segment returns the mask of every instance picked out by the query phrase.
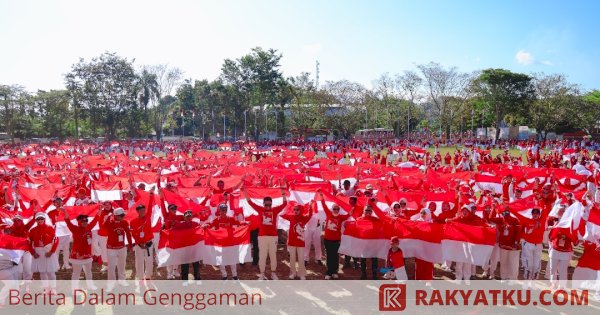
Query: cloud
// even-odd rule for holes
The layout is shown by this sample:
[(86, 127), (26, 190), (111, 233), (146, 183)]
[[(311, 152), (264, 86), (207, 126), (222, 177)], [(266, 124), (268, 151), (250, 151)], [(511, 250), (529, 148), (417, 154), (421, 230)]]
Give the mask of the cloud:
[(532, 64), (535, 60), (532, 54), (526, 51), (522, 50), (521, 50), (517, 52), (515, 57), (518, 63), (524, 65), (528, 65)]
[(317, 54), (321, 51), (322, 47), (320, 43), (312, 43), (314, 44), (310, 44), (303, 46), (302, 50), (304, 54), (310, 55), (312, 56)]

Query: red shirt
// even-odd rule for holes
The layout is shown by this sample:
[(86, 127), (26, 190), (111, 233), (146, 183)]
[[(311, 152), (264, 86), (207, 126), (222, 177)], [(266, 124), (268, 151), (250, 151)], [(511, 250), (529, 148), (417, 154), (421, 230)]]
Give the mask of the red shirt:
[(554, 228), (550, 233), (549, 237), (550, 239), (551, 245), (554, 250), (562, 252), (572, 252), (573, 250), (573, 243), (569, 236), (563, 232), (558, 228)]
[(94, 217), (94, 218), (85, 228), (83, 227), (74, 225), (70, 220), (65, 219), (65, 222), (72, 234), (73, 243), (70, 254), (70, 258), (79, 260), (88, 259), (92, 257), (92, 233), (91, 231), (98, 221), (98, 217)]
[(287, 245), (297, 247), (305, 247), (304, 234), (304, 228), (307, 222), (311, 219), (312, 215), (312, 211), (309, 211), (309, 214), (307, 215), (288, 213), (282, 215), (282, 218), (288, 220), (290, 225), (288, 235)]
[(124, 219), (118, 222), (114, 220), (114, 217), (108, 217), (103, 225), (106, 229), (108, 233), (107, 244), (107, 249), (122, 249), (125, 245), (125, 236), (129, 244), (133, 244), (130, 230), (129, 223)]
[(325, 228), (324, 237), (325, 240), (336, 241), (341, 241), (341, 230), (343, 222), (347, 220), (350, 216), (350, 214), (340, 215), (334, 216), (325, 203), (325, 201), (322, 201), (322, 206), (326, 214)]
[(519, 225), (517, 220), (509, 217), (507, 218), (490, 218), (490, 222), (495, 223), (499, 235), (498, 242), (500, 248), (508, 250), (519, 250), (518, 245), (520, 241), (520, 233), (521, 229)]
[(188, 229), (195, 228), (199, 226), (199, 223), (195, 221), (177, 221), (179, 222), (175, 222), (172, 226), (172, 229), (178, 229), (176, 230), (183, 229)]
[(261, 221), (259, 228), (259, 236), (277, 236), (277, 217), (279, 213), (285, 208), (287, 204), (287, 199), (281, 205), (272, 208), (268, 210), (263, 207), (256, 204), (250, 199), (248, 199), (248, 202), (251, 207), (259, 213), (259, 217)]
[(132, 237), (135, 243), (140, 245), (145, 244), (153, 239), (153, 233), (151, 223), (150, 216), (146, 215), (143, 219), (138, 217), (132, 220), (130, 224), (130, 228)]
[(533, 244), (541, 244), (543, 240), (544, 230), (545, 232), (545, 227), (542, 222), (538, 220), (539, 221), (532, 222), (523, 226), (521, 236), (526, 242)]
[(388, 252), (386, 265), (389, 267), (396, 269), (399, 268), (404, 267), (404, 258), (402, 250), (399, 247), (397, 251), (393, 251), (391, 247)]
[(34, 248), (39, 247), (44, 247), (48, 245), (48, 244), (52, 244), (51, 252), (54, 253), (56, 250), (58, 244), (58, 240), (55, 236), (55, 229), (49, 225), (46, 224), (42, 225), (38, 225), (29, 231), (30, 251), (33, 255), (35, 253)]

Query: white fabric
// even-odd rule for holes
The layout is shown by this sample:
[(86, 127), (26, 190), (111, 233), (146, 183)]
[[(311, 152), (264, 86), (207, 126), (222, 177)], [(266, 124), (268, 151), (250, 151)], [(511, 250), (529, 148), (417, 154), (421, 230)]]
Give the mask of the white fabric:
[(117, 280), (117, 275), (119, 280), (125, 280), (126, 278), (125, 269), (127, 252), (127, 248), (125, 247), (119, 249), (107, 249), (108, 257), (108, 280)]
[[(315, 250), (315, 260), (322, 260), (322, 250), (321, 233), (321, 229), (320, 228), (316, 229), (309, 230), (306, 228), (304, 238), (305, 236), (304, 259), (305, 261), (309, 261), (311, 247), (314, 246)], [(321, 221), (321, 227), (323, 222)]]
[(516, 250), (508, 250), (500, 248), (500, 262), (501, 280), (517, 280), (518, 276), (519, 266), (519, 259), (520, 251)]
[(144, 249), (136, 245), (134, 247), (135, 265), (136, 275), (139, 280), (147, 279), (151, 279), (153, 271), (154, 265), (154, 258), (153, 260), (154, 252), (154, 246), (147, 249)]
[(49, 253), (53, 244), (49, 244), (44, 247), (38, 247), (34, 248), (35, 252), (40, 256), (37, 258), (33, 258), (31, 266), (31, 272), (33, 273), (37, 272), (44, 273), (55, 273), (59, 268), (58, 260), (58, 256), (56, 252), (49, 257), (45, 256), (48, 251)]

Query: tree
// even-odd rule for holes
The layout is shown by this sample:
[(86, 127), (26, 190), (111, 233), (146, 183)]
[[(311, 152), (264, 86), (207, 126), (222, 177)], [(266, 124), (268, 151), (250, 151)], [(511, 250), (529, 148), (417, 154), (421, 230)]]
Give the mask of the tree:
[(423, 75), (425, 88), (428, 96), (428, 100), (437, 113), (440, 130), (443, 128), (447, 140), (450, 136), (452, 117), (452, 113), (449, 102), (451, 97), (456, 96), (459, 92), (463, 85), (461, 84), (465, 79), (465, 74), (459, 73), (455, 67), (446, 69), (437, 63), (432, 62), (428, 64), (417, 66)]
[(576, 85), (568, 83), (565, 76), (561, 74), (556, 74), (548, 75), (540, 73), (533, 74), (533, 86), (535, 93), (535, 99), (529, 108), (529, 115), (531, 124), (543, 138), (545, 140), (547, 136), (548, 132), (556, 130), (560, 126), (566, 124), (571, 124), (573, 119), (581, 107), (581, 101), (579, 89)]
[(496, 130), (495, 139), (499, 138), (501, 123), (509, 113), (516, 113), (522, 110), (534, 97), (534, 90), (531, 82), (532, 78), (526, 74), (516, 73), (503, 69), (485, 69), (473, 83), (473, 91), (485, 101), (486, 109), (494, 113), (495, 117), (495, 126)]
[(585, 94), (582, 98), (581, 102), (581, 106), (574, 114), (576, 126), (584, 130), (589, 133), (596, 133), (600, 132), (600, 90), (594, 90)]
[(29, 94), (22, 86), (16, 85), (0, 85), (0, 116), (2, 129), (12, 138), (26, 136), (29, 130), (27, 120), (28, 115), (27, 111), (31, 96)]
[[(407, 136), (410, 141), (410, 138), (411, 110), (415, 103), (421, 96), (420, 91), (423, 83), (423, 79), (414, 71), (406, 71), (401, 75), (396, 75), (396, 85), (402, 97), (403, 98), (408, 101), (407, 108), (407, 122), (406, 126)], [(401, 118), (398, 114), (398, 135), (400, 135)]]
[(173, 102), (163, 101), (166, 96), (170, 96), (173, 91), (180, 83), (183, 75), (183, 71), (176, 67), (170, 67), (165, 64), (161, 64), (157, 65), (144, 67), (144, 69), (149, 75), (149, 87), (151, 87), (148, 94), (150, 97), (150, 105), (155, 109), (151, 111), (150, 120), (153, 128), (156, 134), (157, 139), (161, 141), (163, 134), (163, 128), (164, 128), (171, 109)]
[(109, 140), (117, 137), (119, 129), (125, 121), (130, 110), (137, 109), (138, 84), (132, 61), (112, 53), (107, 52), (87, 62), (82, 58), (78, 63), (73, 65), (70, 73), (65, 76), (67, 88), (77, 90), (72, 92), (78, 95), (77, 102), (84, 108), (88, 110), (92, 121), (92, 125), (102, 127), (105, 135)]
[(73, 115), (70, 105), (70, 96), (68, 91), (64, 90), (52, 90), (48, 91), (39, 91), (35, 97), (35, 101), (39, 108), (39, 113), (44, 131), (37, 134), (40, 135), (57, 137), (62, 141), (71, 134), (68, 129), (69, 122), (70, 122)]

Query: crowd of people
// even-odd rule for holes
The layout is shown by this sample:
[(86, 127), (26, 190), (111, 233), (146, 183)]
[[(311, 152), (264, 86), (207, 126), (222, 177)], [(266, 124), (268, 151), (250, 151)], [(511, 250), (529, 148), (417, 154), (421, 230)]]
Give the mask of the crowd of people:
[[(49, 289), (54, 288), (58, 269), (72, 269), (72, 280), (80, 280), (82, 270), (89, 289), (94, 289), (91, 264), (100, 264), (107, 279), (125, 286), (127, 255), (133, 255), (137, 281), (151, 281), (159, 268), (164, 268), (168, 279), (190, 280), (190, 263), (194, 280), (201, 280), (201, 261), (194, 261), (158, 267), (157, 252), (164, 230), (183, 230), (248, 228), (251, 247), (250, 260), (218, 265), (223, 279), (238, 279), (238, 263), (258, 266), (258, 280), (278, 279), (278, 241), (285, 240), (289, 254), (289, 279), (307, 279), (306, 263), (312, 259), (326, 266), (325, 279), (340, 279), (339, 267), (360, 269), (362, 279), (434, 280), (435, 263), (444, 271), (454, 271), (456, 280), (468, 283), (476, 273), (476, 265), (462, 261), (429, 261), (415, 254), (414, 274), (407, 275), (402, 240), (394, 231), (408, 220), (440, 225), (455, 224), (494, 228), (496, 232), (495, 246), (483, 267), (483, 278), (507, 280), (519, 279), (530, 280), (546, 277), (557, 287), (565, 287), (570, 263), (575, 248), (580, 245), (586, 255), (599, 255), (600, 235), (584, 223), (600, 211), (600, 192), (597, 188), (600, 168), (600, 153), (588, 152), (581, 142), (540, 143), (532, 142), (500, 144), (501, 153), (493, 155), (491, 146), (473, 144), (443, 153), (436, 143), (377, 142), (367, 143), (353, 142), (317, 143), (299, 142), (264, 144), (247, 143), (221, 148), (225, 151), (207, 151), (199, 143), (121, 143), (6, 146), (0, 160), (2, 193), (0, 197), (2, 237), (26, 238), (29, 249), (18, 260), (0, 264), (4, 279), (30, 281), (36, 273)], [(348, 222), (370, 222), (387, 230), (387, 257), (342, 255)], [(585, 229), (564, 226), (566, 211), (571, 217), (576, 205)], [(99, 186), (117, 182), (116, 194), (99, 194)], [(309, 199), (295, 197), (294, 190), (298, 185), (312, 191)], [(269, 187), (271, 194), (257, 197), (247, 190)], [(546, 247), (549, 254), (548, 269), (541, 272), (542, 252)], [(532, 207), (518, 209), (519, 200), (530, 200)], [(524, 154), (509, 153), (508, 146), (519, 147)], [(68, 231), (58, 233), (63, 223)], [(268, 259), (270, 274), (266, 272)]]

